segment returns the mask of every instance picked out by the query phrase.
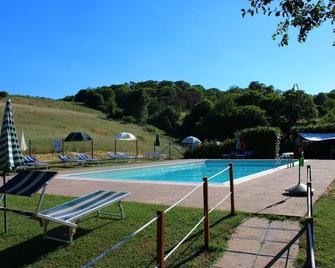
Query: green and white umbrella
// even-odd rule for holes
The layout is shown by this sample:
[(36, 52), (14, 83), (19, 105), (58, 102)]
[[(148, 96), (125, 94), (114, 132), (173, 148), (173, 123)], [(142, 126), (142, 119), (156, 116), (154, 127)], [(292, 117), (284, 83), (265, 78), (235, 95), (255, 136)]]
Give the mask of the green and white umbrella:
[[(23, 158), (17, 136), (12, 112), (11, 104), (10, 100), (7, 100), (4, 112), (0, 138), (0, 171), (2, 171), (3, 177), (3, 184), (7, 183), (6, 182), (6, 172), (14, 169), (18, 166), (23, 166), (24, 164)], [(5, 232), (7, 232), (7, 223), (6, 214), (4, 211), (4, 224)], [(4, 207), (6, 207), (6, 196), (4, 196)]]

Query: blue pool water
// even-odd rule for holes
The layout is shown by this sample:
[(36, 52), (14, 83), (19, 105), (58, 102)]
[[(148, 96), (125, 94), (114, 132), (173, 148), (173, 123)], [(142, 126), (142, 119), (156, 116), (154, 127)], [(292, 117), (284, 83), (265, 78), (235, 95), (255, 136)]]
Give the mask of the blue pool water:
[[(166, 164), (151, 166), (132, 168), (127, 168), (111, 171), (93, 172), (68, 175), (68, 177), (76, 178), (116, 180), (129, 180), (160, 181), (171, 182), (196, 183), (201, 182), (203, 177), (210, 177), (227, 167), (229, 163), (233, 163), (234, 171), (234, 178), (236, 179), (264, 171), (273, 169), (276, 160), (207, 160), (203, 161), (200, 161), (188, 163), (172, 164)], [(229, 174), (228, 171), (221, 174), (209, 182), (213, 183), (222, 183), (229, 180)]]

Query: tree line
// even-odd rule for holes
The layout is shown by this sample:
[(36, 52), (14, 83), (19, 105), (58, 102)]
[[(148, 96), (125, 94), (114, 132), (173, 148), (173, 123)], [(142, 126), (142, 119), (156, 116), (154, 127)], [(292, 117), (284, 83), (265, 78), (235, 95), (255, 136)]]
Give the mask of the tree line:
[(316, 95), (311, 95), (302, 90), (296, 89), (290, 89), (283, 91), (276, 89), (272, 85), (268, 85), (255, 81), (251, 82), (246, 89), (234, 86), (224, 91), (214, 88), (205, 89), (202, 85), (192, 85), (184, 81), (151, 81), (136, 82), (93, 88), (83, 89), (73, 96), (66, 96), (64, 100), (77, 102), (94, 109), (102, 110), (107, 117), (132, 123), (153, 125), (169, 135), (180, 138), (190, 135), (209, 140), (222, 140), (233, 137), (239, 130), (260, 126), (267, 126), (278, 127), (284, 135), (289, 135), (292, 127), (312, 125), (323, 125), (335, 122), (335, 90), (325, 93), (320, 93)]

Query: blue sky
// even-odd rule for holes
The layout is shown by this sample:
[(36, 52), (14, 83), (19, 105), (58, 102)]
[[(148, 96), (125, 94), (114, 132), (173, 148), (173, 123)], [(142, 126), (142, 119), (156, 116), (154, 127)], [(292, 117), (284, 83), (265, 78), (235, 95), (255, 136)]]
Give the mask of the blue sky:
[(247, 0), (230, 1), (214, 0), (208, 1), (190, 0), (124, 0), (120, 1), (108, 0), (90, 1), (86, 0), (56, 1), (32, 0), (0, 0), (0, 90), (5, 90), (13, 94), (18, 94), (59, 98), (74, 94), (82, 88), (122, 83), (131, 81), (160, 80), (184, 80), (193, 84), (201, 84), (207, 88), (215, 87), (224, 90), (234, 85), (244, 87), (254, 80), (273, 85), (280, 90), (290, 89), (295, 82), (308, 93), (327, 92), (335, 88), (335, 48), (331, 46), (335, 37), (328, 24), (311, 33), (306, 44), (297, 44), (295, 32), (292, 33), (289, 47), (278, 47), (278, 42), (271, 39), (277, 24), (276, 19), (261, 16), (241, 18), (240, 9), (248, 6)]

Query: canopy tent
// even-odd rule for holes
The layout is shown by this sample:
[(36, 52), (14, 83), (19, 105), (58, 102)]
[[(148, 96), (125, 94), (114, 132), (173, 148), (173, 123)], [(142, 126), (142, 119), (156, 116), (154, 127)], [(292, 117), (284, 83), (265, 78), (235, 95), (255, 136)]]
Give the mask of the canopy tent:
[[(62, 141), (62, 150), (64, 155), (64, 146), (63, 142), (80, 142), (91, 141), (91, 156), (93, 159), (94, 155), (94, 146), (93, 139), (87, 134), (83, 132), (71, 132), (71, 133), (67, 135), (67, 137), (63, 140)], [(79, 152), (79, 147), (77, 147), (77, 151)]]
[(301, 137), (307, 140), (312, 141), (322, 141), (335, 139), (335, 133), (298, 133)]
[(114, 142), (114, 151), (116, 154), (116, 146), (117, 140), (124, 141), (136, 141), (136, 156), (138, 156), (138, 142), (136, 136), (131, 133), (126, 132), (122, 132), (113, 136)]
[[(24, 164), (23, 158), (17, 136), (16, 131), (15, 125), (12, 112), (11, 103), (9, 98), (6, 103), (4, 112), (0, 138), (0, 169), (3, 174), (3, 184), (7, 183), (6, 182), (6, 172), (10, 171), (19, 166), (23, 166)], [(4, 212), (4, 232), (7, 233), (7, 221), (6, 212)], [(6, 195), (4, 193), (3, 200), (5, 208), (7, 205)]]

